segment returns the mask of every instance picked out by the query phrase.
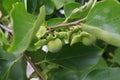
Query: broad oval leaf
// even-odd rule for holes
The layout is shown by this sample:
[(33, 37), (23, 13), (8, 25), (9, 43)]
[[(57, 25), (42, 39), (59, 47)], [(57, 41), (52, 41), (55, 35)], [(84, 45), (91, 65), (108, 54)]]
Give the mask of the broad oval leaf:
[(120, 47), (120, 42), (119, 44), (120, 40), (120, 35), (119, 35), (115, 33), (111, 33), (102, 29), (101, 29), (97, 27), (84, 24), (81, 24), (81, 29), (91, 34), (101, 40), (105, 41), (107, 43), (117, 47)]
[(1, 75), (0, 80), (10, 80), (8, 79), (13, 80), (27, 80), (26, 73), (25, 69), (26, 71), (26, 64), (25, 60), (21, 59), (23, 57), (19, 56), (21, 57), (17, 57), (20, 55), (16, 54), (18, 55), (9, 54), (1, 48), (1, 45), (0, 48), (0, 77)]
[(73, 3), (66, 4), (64, 7), (65, 15), (67, 17), (69, 17), (70, 16), (72, 12), (75, 8), (79, 8), (81, 5), (79, 3), (75, 2)]
[(51, 78), (48, 80), (63, 80), (61, 79), (66, 80), (80, 80), (90, 71), (86, 71), (82, 72), (78, 70), (67, 70), (61, 69), (56, 71), (54, 71), (52, 76), (51, 74)]
[(116, 33), (116, 35), (113, 36), (117, 36), (120, 37), (120, 35), (117, 35), (120, 34), (120, 3), (117, 2), (117, 0), (104, 0), (99, 2), (92, 8), (92, 9), (89, 13), (87, 17), (86, 24), (87, 24), (98, 27), (111, 33), (112, 35), (112, 33)]
[(12, 9), (11, 15), (13, 26), (14, 34), (13, 32), (14, 38), (14, 40), (11, 46), (8, 50), (10, 52), (14, 52), (14, 53), (18, 52), (16, 53), (22, 52), (26, 49), (24, 48), (27, 48), (28, 44), (29, 44), (31, 39), (30, 40), (31, 36), (31, 33), (33, 28), (33, 24), (35, 20), (35, 17), (27, 13), (27, 10), (26, 12), (25, 7), (23, 3), (16, 3), (15, 5), (14, 3), (13, 11)]
[(102, 54), (103, 50), (95, 46), (85, 46), (82, 44), (78, 43), (78, 44), (71, 45), (73, 46), (67, 45), (63, 46), (63, 47), (60, 51), (55, 53), (51, 53), (49, 52), (46, 57), (46, 61), (47, 60), (51, 62), (55, 63), (67, 68), (72, 69), (78, 70), (79, 68), (79, 70), (86, 69), (86, 68), (94, 66), (96, 64), (97, 64), (98, 61)]
[(91, 72), (87, 75), (85, 79), (82, 80), (119, 80), (120, 78), (119, 73), (120, 75), (120, 68), (108, 68), (104, 69), (97, 69)]
[(36, 33), (40, 26), (44, 21), (45, 15), (45, 8), (43, 5), (40, 9), (40, 13), (37, 18), (36, 20), (35, 17), (32, 15), (28, 13), (27, 12), (25, 9), (25, 7), (23, 3), (16, 3), (15, 5), (14, 3), (13, 9), (11, 13), (11, 16), (13, 25), (13, 29), (14, 33), (13, 31), (14, 40), (10, 48), (8, 48), (8, 51), (14, 53), (21, 53), (27, 49), (33, 37), (33, 35), (34, 37)]
[(54, 3), (50, 0), (43, 0), (45, 5), (46, 10), (46, 14), (49, 15), (53, 13), (55, 8)]
[[(37, 7), (40, 7), (43, 3), (44, 2), (40, 0), (39, 2), (36, 0), (32, 1), (34, 0), (27, 0), (27, 11), (32, 14), (37, 15), (38, 15), (39, 11), (38, 12), (39, 8)], [(39, 4), (41, 5), (38, 5)]]
[(89, 0), (85, 5), (78, 7), (80, 8), (75, 8), (67, 18), (70, 19), (78, 19), (86, 17), (88, 14), (88, 13), (92, 7), (93, 7), (97, 0)]

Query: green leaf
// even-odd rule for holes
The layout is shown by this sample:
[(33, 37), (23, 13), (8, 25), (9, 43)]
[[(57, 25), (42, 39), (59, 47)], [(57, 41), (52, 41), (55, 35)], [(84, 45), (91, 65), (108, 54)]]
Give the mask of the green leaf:
[(27, 79), (26, 74), (26, 62), (23, 60), (19, 60), (23, 57), (20, 56), (19, 58), (19, 55), (17, 55), (9, 54), (0, 47), (0, 77), (1, 75), (0, 80), (9, 80), (7, 79), (14, 80), (20, 80), (18, 79), (26, 80)]
[[(26, 67), (27, 65), (25, 60), (23, 59), (20, 60), (16, 63), (14, 64), (11, 70), (10, 75), (10, 79), (13, 80), (28, 80), (26, 74)], [(16, 75), (16, 73), (17, 73), (17, 74)]]
[(68, 17), (70, 16), (72, 12), (75, 8), (79, 8), (81, 6), (80, 3), (74, 2), (75, 3), (71, 3), (67, 4), (64, 6), (65, 16)]
[(52, 74), (50, 78), (50, 80), (62, 80), (60, 79), (69, 80), (84, 80), (84, 79), (88, 74), (89, 73), (94, 70), (97, 69), (102, 69), (107, 67), (107, 66), (104, 60), (101, 58), (97, 64), (96, 66), (91, 69), (90, 67), (90, 69), (86, 69), (82, 71), (80, 70), (75, 70), (69, 69), (71, 70), (67, 69), (59, 69), (52, 71), (53, 75)]
[(62, 18), (53, 18), (47, 21), (47, 26), (53, 26), (61, 23), (66, 19)]
[(89, 13), (87, 17), (86, 24), (101, 28), (102, 29), (109, 32), (111, 36), (113, 34), (115, 36), (119, 39), (120, 39), (120, 22), (119, 24), (120, 20), (120, 14), (119, 16), (120, 12), (120, 8), (119, 10), (120, 6), (120, 4), (116, 1), (118, 0), (103, 0), (105, 1), (101, 1), (96, 4)]
[[(100, 58), (100, 59), (97, 64), (93, 67), (88, 69), (82, 70), (84, 71), (79, 70), (75, 70), (69, 69), (71, 70), (67, 69), (61, 69), (52, 73), (54, 73), (54, 75), (52, 75), (52, 79), (59, 80), (63, 79), (64, 78), (66, 80), (84, 80), (84, 79), (88, 74), (89, 73), (94, 70), (97, 69), (102, 69), (107, 67), (107, 65), (103, 59), (104, 58)], [(59, 76), (60, 75), (62, 76)]]
[(82, 80), (82, 79), (88, 72), (89, 71), (84, 71), (84, 72), (77, 70), (66, 70), (62, 69), (64, 70), (61, 69), (56, 71), (55, 72), (54, 70), (53, 75), (52, 74), (50, 80), (63, 80), (61, 79), (68, 80)]
[(6, 11), (3, 5), (3, 0), (0, 0), (0, 10), (2, 13), (2, 17), (6, 15), (7, 15)]
[[(23, 61), (18, 62), (19, 59), (21, 59), (21, 55), (20, 57), (16, 58), (16, 60), (10, 61), (12, 62), (8, 61), (4, 64), (7, 64), (7, 67), (5, 70), (5, 73), (1, 74), (3, 75), (2, 80), (6, 80), (10, 79), (14, 80), (22, 78), (20, 79), (27, 79), (25, 69), (26, 71), (26, 63)], [(16, 75), (18, 77), (13, 77)], [(15, 74), (18, 73), (17, 75)], [(17, 61), (17, 65), (16, 63)], [(9, 63), (7, 63), (7, 62), (8, 62)], [(21, 76), (22, 76), (22, 77), (21, 78)]]
[(99, 69), (108, 67), (107, 66), (107, 64), (105, 60), (101, 57), (99, 61), (95, 67), (93, 68), (95, 69)]
[(20, 53), (24, 51), (25, 51), (25, 50), (28, 46), (31, 40), (31, 36), (33, 31), (33, 24), (35, 20), (35, 17), (27, 13), (27, 10), (26, 12), (25, 7), (23, 3), (16, 3), (13, 8), (12, 12), (11, 13), (12, 23), (13, 25), (13, 29), (14, 33), (13, 31), (14, 39), (14, 40), (11, 46), (8, 50), (10, 52), (16, 53)]
[(46, 10), (46, 14), (49, 15), (53, 13), (55, 8), (55, 6), (53, 2), (51, 1), (53, 0), (27, 0), (27, 8), (28, 12), (32, 13), (30, 14), (38, 15), (39, 13), (39, 8), (43, 5), (45, 5)]
[(111, 33), (102, 29), (101, 29), (97, 27), (84, 24), (81, 24), (81, 29), (91, 34), (101, 40), (105, 41), (107, 43), (117, 47), (120, 47), (120, 42), (119, 44), (120, 40), (120, 35), (119, 35), (115, 33)]
[(42, 24), (45, 22), (45, 18), (46, 14), (45, 10), (45, 6), (41, 6), (39, 15), (38, 15), (36, 20), (35, 20), (33, 28), (33, 32), (32, 36), (34, 37)]
[[(29, 13), (36, 14), (37, 2), (37, 0), (32, 1), (34, 0), (27, 0), (27, 10)], [(40, 7), (40, 6), (39, 5), (39, 7)]]
[[(36, 63), (41, 62), (39, 61), (44, 61), (45, 59), (46, 53), (40, 49), (36, 51), (26, 52), (28, 56), (30, 56), (33, 62)], [(34, 54), (33, 55), (33, 53), (34, 53)]]
[(3, 0), (3, 5), (5, 9), (9, 12), (11, 11), (12, 7), (13, 4), (19, 1), (17, 0), (13, 0), (9, 1), (7, 0)]
[(0, 60), (0, 77), (1, 75), (0, 79), (2, 80), (3, 77), (1, 76), (4, 76), (7, 69), (8, 69), (9, 65), (7, 64), (9, 64), (7, 60), (1, 59)]
[(43, 5), (44, 1), (45, 0), (27, 0), (27, 11), (32, 14), (35, 15), (35, 16), (39, 14), (39, 8)]
[(86, 69), (86, 68), (94, 66), (96, 64), (97, 64), (98, 61), (102, 54), (103, 50), (95, 46), (85, 46), (79, 43), (78, 44), (72, 45), (73, 46), (67, 45), (63, 46), (63, 47), (60, 51), (56, 53), (52, 53), (48, 52), (46, 57), (46, 61), (47, 60), (51, 62), (55, 63), (62, 66), (66, 68), (78, 70), (78, 69), (81, 70)]
[(94, 5), (96, 1), (97, 0), (89, 0), (89, 2), (88, 2), (82, 6), (81, 6), (77, 8), (77, 7), (73, 10), (72, 11), (67, 18), (67, 20), (70, 19), (78, 19), (86, 17), (88, 14), (88, 13), (90, 10)]
[(119, 80), (120, 78), (119, 73), (120, 75), (120, 68), (108, 68), (104, 69), (97, 69), (91, 72), (87, 75), (85, 79), (82, 80)]
[(112, 62), (120, 64), (120, 48), (119, 48), (115, 50), (115, 54), (112, 60)]
[(54, 3), (50, 0), (44, 0), (44, 2), (46, 9), (46, 14), (49, 15), (53, 13), (55, 8)]
[(59, 8), (63, 7), (64, 4), (70, 3), (76, 1), (74, 0), (52, 0), (54, 4), (56, 7), (56, 9), (61, 9)]
[(40, 13), (35, 21), (35, 17), (32, 15), (28, 13), (27, 12), (25, 9), (25, 7), (23, 3), (16, 3), (13, 8), (12, 13), (11, 11), (11, 16), (13, 25), (13, 29), (14, 33), (13, 31), (14, 40), (11, 46), (8, 50), (9, 52), (16, 53), (21, 53), (27, 49), (33, 37), (33, 35), (34, 37), (36, 33), (40, 26), (44, 21), (45, 15), (45, 8), (44, 6), (40, 8)]

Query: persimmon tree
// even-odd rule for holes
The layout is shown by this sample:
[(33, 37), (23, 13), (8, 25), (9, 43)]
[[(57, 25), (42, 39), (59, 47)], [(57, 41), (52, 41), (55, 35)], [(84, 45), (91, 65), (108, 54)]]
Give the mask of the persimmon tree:
[[(41, 80), (119, 80), (120, 78), (120, 38), (120, 4), (118, 0), (103, 0), (99, 1), (95, 0), (90, 0), (87, 2), (76, 0), (8, 0), (1, 0), (0, 3), (0, 80), (29, 80), (34, 77), (38, 77)], [(30, 63), (34, 71), (28, 78), (26, 75), (26, 70), (27, 62)]]

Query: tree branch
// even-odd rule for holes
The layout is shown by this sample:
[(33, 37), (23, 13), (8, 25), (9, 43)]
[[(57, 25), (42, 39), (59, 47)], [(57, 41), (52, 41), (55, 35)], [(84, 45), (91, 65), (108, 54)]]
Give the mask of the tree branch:
[(57, 28), (66, 27), (73, 26), (81, 24), (79, 23), (81, 22), (87, 19), (85, 18), (87, 17), (83, 18), (74, 22), (68, 23), (64, 23), (57, 25), (48, 27), (48, 31), (49, 30)]
[[(69, 23), (63, 23), (53, 26), (48, 27), (48, 30), (52, 31), (50, 30), (52, 29), (58, 28), (65, 27), (73, 26), (81, 24), (79, 23), (86, 20), (86, 16), (85, 18), (83, 18), (79, 20)], [(0, 27), (4, 30), (12, 34), (14, 32), (12, 30), (1, 24), (0, 23)]]
[(0, 23), (0, 27), (4, 30), (12, 34), (14, 32), (12, 30), (1, 24)]
[(35, 71), (35, 72), (40, 80), (44, 80), (43, 76), (41, 74), (38, 70), (36, 66), (28, 56), (24, 53), (23, 52), (23, 56), (26, 60), (27, 61), (29, 62), (32, 67)]

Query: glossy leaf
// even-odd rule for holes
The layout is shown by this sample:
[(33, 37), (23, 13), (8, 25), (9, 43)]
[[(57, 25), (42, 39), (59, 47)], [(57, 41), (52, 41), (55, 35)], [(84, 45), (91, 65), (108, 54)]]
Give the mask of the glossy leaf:
[(98, 65), (94, 65), (96, 66), (92, 69), (98, 69), (103, 68), (101, 69), (108, 67), (106, 61), (101, 57), (97, 64)]
[(67, 17), (69, 17), (72, 12), (75, 8), (79, 8), (81, 5), (79, 3), (75, 2), (74, 3), (70, 3), (65, 5), (64, 8), (66, 18)]
[(120, 39), (120, 35), (114, 33), (110, 33), (110, 32), (104, 30), (97, 27), (84, 24), (81, 24), (81, 29), (91, 34), (101, 40), (102, 40), (107, 43), (117, 47), (120, 47), (120, 42), (119, 44)]
[(63, 46), (63, 47), (59, 52), (55, 53), (51, 53), (49, 52), (46, 57), (46, 61), (47, 60), (51, 62), (55, 63), (67, 68), (72, 69), (78, 70), (79, 68), (79, 70), (86, 69), (86, 68), (94, 66), (96, 64), (97, 64), (98, 61), (101, 56), (102, 52), (102, 49), (99, 48), (94, 46), (85, 46), (79, 43), (80, 44), (76, 44), (71, 46), (67, 45)]
[(96, 0), (89, 0), (86, 4), (77, 8), (77, 7), (73, 10), (72, 10), (71, 14), (66, 18), (70, 19), (78, 19), (83, 18), (87, 16), (90, 10), (94, 5), (96, 2)]
[(27, 10), (26, 12), (25, 7), (23, 3), (16, 3), (13, 8), (12, 12), (11, 13), (12, 23), (14, 26), (13, 25), (14, 35), (13, 33), (14, 37), (14, 43), (13, 41), (12, 45), (8, 50), (9, 52), (20, 53), (18, 52), (23, 52), (28, 46), (30, 42), (33, 29), (33, 24), (35, 20), (35, 17), (27, 13)]
[(86, 75), (88, 75), (86, 74), (90, 71), (84, 71), (84, 72), (77, 70), (66, 70), (62, 69), (64, 70), (61, 69), (60, 70), (54, 71), (54, 72), (50, 79), (48, 80), (63, 80), (61, 79), (66, 80), (82, 80), (82, 78)]
[(31, 0), (28, 0), (27, 3), (27, 8), (28, 12), (29, 12), (35, 15), (38, 15), (39, 11), (39, 9), (44, 3), (46, 10), (46, 14), (49, 15), (53, 13), (55, 8), (55, 6), (53, 2), (51, 1), (53, 0), (33, 0), (35, 1)]
[[(37, 1), (37, 0), (32, 1), (34, 0), (27, 0), (27, 10), (29, 13), (36, 14)], [(39, 5), (39, 7), (40, 7), (40, 6)]]
[(53, 18), (47, 21), (47, 26), (53, 26), (61, 23), (66, 19), (62, 18)]
[[(16, 61), (9, 61), (5, 62), (4, 68), (5, 67), (8, 67), (5, 69), (5, 73), (3, 73), (1, 78), (2, 80), (6, 80), (10, 79), (14, 80), (18, 79), (16, 80), (24, 79), (22, 80), (27, 79), (26, 75), (25, 71), (26, 73), (25, 69), (26, 71), (26, 63), (25, 62), (20, 60), (19, 62), (15, 60)], [(16, 74), (17, 72), (19, 74)], [(14, 76), (16, 75), (17, 77)], [(2, 69), (1, 71), (3, 71)], [(7, 62), (8, 62), (8, 63), (7, 64)], [(17, 63), (16, 64), (16, 62), (17, 62)], [(5, 65), (6, 65), (7, 66), (5, 66)]]
[[(10, 74), (9, 78), (12, 80), (28, 80), (26, 74), (26, 67), (27, 65), (25, 60), (23, 59), (20, 60), (16, 63), (14, 64), (10, 72)], [(16, 73), (17, 73), (17, 74), (16, 75)]]
[(120, 75), (120, 68), (108, 68), (104, 69), (97, 69), (91, 72), (87, 75), (85, 79), (82, 80), (119, 80), (120, 78), (119, 73)]
[(93, 26), (98, 27), (106, 31), (110, 32), (110, 34), (112, 34), (118, 38), (120, 37), (119, 33), (120, 35), (120, 22), (119, 24), (120, 20), (120, 14), (119, 16), (120, 12), (120, 8), (119, 10), (120, 6), (120, 4), (116, 1), (118, 0), (103, 0), (105, 1), (101, 1), (96, 4), (89, 13), (87, 17), (86, 24), (92, 25)]
[(61, 66), (61, 67), (70, 69), (75, 70), (80, 70), (80, 71), (85, 69), (89, 67), (90, 68), (96, 65), (98, 62), (100, 58), (103, 51), (103, 50), (97, 47), (93, 46), (85, 46), (79, 43), (80, 44), (75, 44), (71, 46), (69, 45), (64, 45), (62, 49), (59, 52), (53, 53), (48, 52), (47, 54), (41, 50), (39, 50), (35, 52), (28, 52), (28, 55), (32, 57), (30, 58), (37, 63), (46, 62), (50, 62), (55, 63)]
[[(120, 61), (120, 47), (120, 32), (120, 3), (116, 2), (119, 0), (61, 0), (9, 0), (11, 1), (4, 0), (0, 0), (0, 10), (2, 13), (2, 17), (0, 17), (0, 23), (8, 27), (12, 30), (12, 33), (8, 31), (1, 27), (0, 32), (0, 80), (28, 80), (26, 76), (26, 62), (21, 54), (25, 52), (26, 54), (31, 60), (35, 66), (38, 72), (40, 71), (45, 80), (102, 80), (119, 80), (120, 68), (119, 69)], [(73, 26), (67, 26), (63, 25), (61, 28), (53, 28), (48, 30), (49, 27), (53, 27), (63, 23)], [(71, 21), (79, 20), (86, 17), (85, 21), (80, 22), (80, 25)], [(7, 49), (11, 53), (19, 53), (17, 54), (10, 54), (2, 49)], [(89, 1), (83, 5), (79, 4), (78, 2), (82, 2)], [(29, 77), (37, 77), (36, 73), (34, 73)], [(7, 34), (7, 39), (5, 38)], [(109, 68), (112, 66), (114, 68)], [(61, 12), (63, 9), (63, 13)], [(111, 45), (107, 45), (107, 43)], [(108, 54), (111, 53), (112, 55)]]
[[(53, 80), (57, 80), (55, 79), (59, 80), (63, 79), (68, 80), (84, 80), (85, 77), (92, 71), (96, 69), (102, 69), (107, 67), (107, 65), (105, 61), (101, 58), (97, 64), (97, 66), (96, 64), (93, 68), (82, 70), (84, 71), (79, 70), (75, 70), (69, 69), (71, 70), (67, 69), (61, 69), (57, 71), (52, 72), (55, 74), (53, 75), (52, 75), (51, 79)], [(61, 76), (60, 77), (60, 75), (61, 75)]]
[(63, 7), (64, 4), (70, 3), (76, 1), (74, 0), (52, 0), (57, 9), (61, 9), (59, 8)]
[(30, 56), (33, 62), (37, 63), (41, 61), (44, 61), (45, 59), (46, 53), (42, 50), (40, 49), (36, 51), (26, 52), (28, 56)]
[[(0, 47), (0, 77), (1, 75), (0, 80), (9, 80), (7, 79), (16, 80), (22, 80), (20, 79), (24, 80), (28, 79), (27, 78), (25, 74), (26, 74), (26, 70), (25, 72), (26, 68), (26, 62), (23, 60), (19, 60), (22, 58), (18, 56), (20, 55), (16, 55), (10, 54), (5, 51)], [(16, 74), (16, 78), (15, 76)]]
[[(45, 8), (43, 7), (39, 10), (41, 10), (41, 13), (39, 14), (37, 19), (35, 21), (35, 17), (28, 13), (27, 12), (25, 9), (25, 7), (23, 3), (16, 3), (13, 8), (12, 13), (11, 11), (11, 16), (13, 23), (14, 27), (13, 25), (14, 35), (14, 40), (11, 46), (8, 50), (9, 52), (16, 53), (20, 53), (26, 50), (28, 47), (31, 41), (31, 40), (36, 33), (36, 31), (37, 31), (44, 20), (45, 14), (45, 10), (44, 10)], [(23, 35), (20, 34), (22, 33)]]
[(33, 28), (33, 32), (32, 37), (34, 37), (42, 24), (45, 22), (45, 17), (46, 13), (45, 10), (45, 6), (41, 6), (39, 16), (38, 14), (37, 18), (34, 23)]
[[(9, 65), (7, 64), (9, 64), (7, 60), (1, 59), (0, 60), (0, 76), (4, 76), (7, 69), (8, 69)], [(2, 80), (3, 77), (0, 78)]]
[(53, 13), (55, 8), (54, 3), (50, 0), (44, 0), (44, 2), (46, 10), (46, 14), (49, 15)]

